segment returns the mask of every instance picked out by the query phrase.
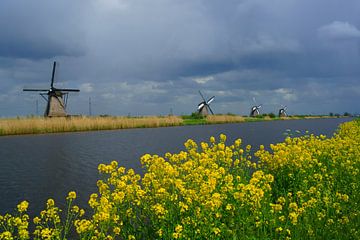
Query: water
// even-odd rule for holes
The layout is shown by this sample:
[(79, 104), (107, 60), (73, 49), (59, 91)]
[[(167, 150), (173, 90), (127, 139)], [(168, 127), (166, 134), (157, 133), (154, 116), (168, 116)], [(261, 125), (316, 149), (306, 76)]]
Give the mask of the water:
[(48, 198), (53, 198), (62, 205), (68, 192), (74, 190), (78, 193), (78, 204), (83, 207), (87, 206), (87, 201), (90, 194), (97, 191), (96, 182), (99, 178), (97, 167), (99, 163), (108, 163), (115, 160), (127, 168), (132, 168), (141, 174), (140, 157), (146, 153), (162, 155), (167, 152), (175, 153), (184, 149), (183, 143), (190, 138), (196, 141), (208, 141), (210, 136), (218, 136), (221, 132), (228, 136), (228, 143), (232, 143), (236, 138), (242, 138), (245, 144), (250, 144), (255, 147), (261, 144), (267, 146), (271, 143), (279, 142), (284, 140), (284, 132), (288, 129), (304, 132), (308, 129), (311, 133), (331, 136), (340, 123), (351, 120), (350, 118), (333, 119), (321, 119), (278, 121), (231, 124), (193, 126), (160, 128), (134, 129), (111, 131), (68, 133), (43, 135), (12, 136), (0, 137), (0, 215), (14, 210), (20, 201), (25, 200), (30, 202), (29, 210), (31, 214), (37, 213), (44, 208), (45, 203)]

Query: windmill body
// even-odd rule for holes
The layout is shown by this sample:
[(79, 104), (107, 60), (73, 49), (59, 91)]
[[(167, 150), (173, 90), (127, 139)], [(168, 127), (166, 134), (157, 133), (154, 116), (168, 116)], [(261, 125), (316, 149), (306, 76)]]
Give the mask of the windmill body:
[(283, 107), (280, 109), (279, 110), (278, 116), (281, 118), (282, 117), (287, 117), (286, 109), (286, 105), (285, 107)]
[(67, 116), (66, 110), (67, 100), (69, 92), (78, 92), (81, 90), (75, 89), (64, 89), (56, 88), (52, 85), (54, 85), (54, 79), (56, 67), (56, 62), (54, 62), (53, 67), (51, 83), (50, 89), (23, 89), (23, 91), (33, 91), (40, 92), (40, 94), (47, 102), (47, 104), (44, 115), (46, 117), (63, 117)]
[(251, 117), (255, 117), (259, 115), (260, 115), (260, 111), (259, 109), (261, 108), (262, 104), (258, 105), (256, 104), (256, 100), (254, 96), (253, 98), (253, 102), (254, 100), (255, 105), (251, 107), (250, 116)]
[(44, 115), (48, 117), (63, 117), (67, 115), (66, 113), (65, 104), (63, 97), (64, 94), (62, 92), (56, 91), (54, 92), (48, 94), (47, 106)]
[(259, 115), (260, 115), (260, 111), (259, 110), (261, 107), (261, 105), (257, 105), (259, 106), (254, 106), (251, 108), (250, 117), (255, 117)]
[(208, 106), (203, 102), (199, 104), (198, 107), (198, 113), (204, 116), (205, 116), (209, 114)]
[(214, 96), (210, 98), (206, 101), (201, 92), (199, 90), (199, 93), (201, 96), (203, 100), (202, 102), (198, 104), (198, 112), (200, 115), (207, 116), (209, 113), (214, 114), (211, 108), (210, 107), (210, 103), (214, 100), (215, 96)]

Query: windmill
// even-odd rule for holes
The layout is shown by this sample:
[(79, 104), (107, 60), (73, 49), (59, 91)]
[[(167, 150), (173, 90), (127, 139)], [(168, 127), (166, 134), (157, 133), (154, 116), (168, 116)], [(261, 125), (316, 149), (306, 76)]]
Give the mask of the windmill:
[(283, 107), (279, 109), (279, 111), (278, 116), (281, 117), (287, 117), (287, 111), (286, 113), (287, 106), (281, 106)]
[(255, 104), (251, 109), (250, 116), (251, 117), (255, 117), (259, 115), (260, 115), (260, 113), (259, 109), (261, 108), (262, 104), (258, 105), (257, 105), (254, 97), (253, 100)]
[(33, 91), (40, 92), (40, 95), (44, 98), (47, 103), (47, 106), (44, 115), (46, 117), (63, 117), (67, 115), (66, 112), (66, 108), (68, 96), (69, 92), (78, 92), (81, 90), (77, 89), (65, 89), (55, 88), (54, 85), (54, 79), (56, 67), (56, 61), (54, 61), (53, 65), (52, 76), (51, 80), (50, 89), (23, 89), (23, 91)]
[(210, 107), (210, 103), (214, 100), (215, 96), (214, 96), (210, 98), (206, 101), (204, 97), (200, 91), (199, 92), (199, 93), (203, 100), (202, 102), (198, 104), (198, 113), (204, 116), (208, 115), (210, 110), (211, 114), (214, 114), (211, 108)]

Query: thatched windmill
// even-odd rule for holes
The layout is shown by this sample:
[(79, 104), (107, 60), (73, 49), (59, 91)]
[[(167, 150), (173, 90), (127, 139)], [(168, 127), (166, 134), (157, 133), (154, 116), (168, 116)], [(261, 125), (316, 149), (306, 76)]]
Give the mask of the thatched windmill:
[(204, 97), (200, 91), (199, 92), (199, 93), (203, 100), (202, 102), (198, 104), (198, 113), (204, 116), (208, 115), (210, 110), (211, 114), (214, 114), (211, 108), (210, 107), (210, 103), (214, 100), (215, 96), (214, 96), (210, 98), (206, 101)]
[(44, 116), (49, 117), (63, 117), (67, 115), (66, 112), (66, 108), (68, 96), (69, 92), (78, 92), (81, 90), (77, 89), (67, 89), (55, 88), (54, 85), (54, 79), (56, 67), (56, 61), (54, 61), (53, 65), (52, 76), (51, 80), (50, 89), (23, 89), (23, 91), (32, 91), (41, 92), (40, 95), (44, 98), (47, 103), (47, 106), (45, 111)]
[(286, 113), (287, 106), (282, 106), (281, 110), (280, 108), (279, 111), (278, 116), (281, 117), (287, 117), (287, 111)]

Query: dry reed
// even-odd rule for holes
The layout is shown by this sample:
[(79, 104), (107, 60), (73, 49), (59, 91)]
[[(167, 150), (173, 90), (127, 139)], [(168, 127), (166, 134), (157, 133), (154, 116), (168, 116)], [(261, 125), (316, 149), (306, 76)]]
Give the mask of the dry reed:
[(206, 122), (211, 124), (220, 123), (232, 123), (241, 122), (245, 122), (245, 118), (241, 116), (233, 115), (208, 115), (206, 118)]
[(175, 116), (159, 117), (150, 116), (148, 117), (129, 118), (127, 117), (81, 117), (59, 118), (45, 118), (41, 117), (25, 118), (4, 119), (0, 119), (0, 135), (34, 134), (41, 133), (70, 132), (77, 131), (106, 130), (119, 129), (132, 128), (151, 127), (174, 126), (181, 125), (183, 121), (180, 117)]
[[(1, 119), (0, 117), (0, 136), (6, 135), (34, 134), (64, 132), (87, 131), (102, 130), (109, 130), (133, 128), (160, 127), (185, 125), (189, 125), (180, 116), (157, 116), (135, 117), (90, 117), (80, 116), (78, 117), (50, 118), (38, 117), (15, 118)], [(237, 115), (208, 115), (205, 120), (207, 124), (236, 123), (255, 120), (262, 121), (274, 120), (267, 116), (261, 119), (245, 117)], [(301, 119), (298, 117), (287, 117), (282, 119), (284, 120), (295, 119)], [(319, 118), (319, 116), (307, 117), (305, 118)], [(205, 124), (202, 120), (197, 124)]]

